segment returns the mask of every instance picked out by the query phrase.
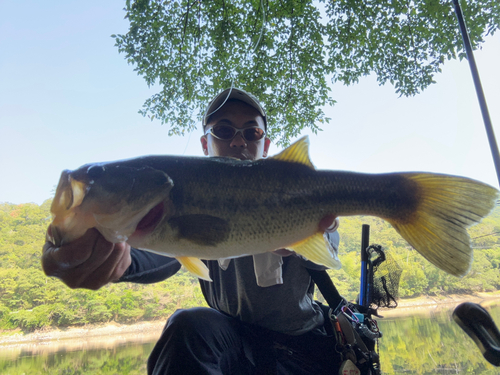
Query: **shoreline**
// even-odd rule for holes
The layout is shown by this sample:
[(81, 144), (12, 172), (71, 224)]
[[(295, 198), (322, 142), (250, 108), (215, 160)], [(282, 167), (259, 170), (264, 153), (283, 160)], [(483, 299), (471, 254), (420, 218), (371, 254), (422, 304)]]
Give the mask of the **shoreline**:
[(428, 316), (443, 310), (451, 310), (460, 304), (466, 302), (471, 302), (479, 304), (485, 307), (500, 304), (500, 291), (495, 292), (487, 292), (481, 293), (460, 295), (454, 294), (443, 296), (424, 296), (406, 299), (400, 299), (398, 302), (398, 306), (394, 309), (380, 309), (379, 312), (384, 318), (393, 318), (406, 317), (409, 315), (424, 315)]
[[(73, 327), (37, 330), (26, 334), (19, 330), (7, 331), (0, 332), (0, 357), (14, 357), (20, 354), (32, 355), (63, 350), (69, 351), (111, 348), (128, 343), (150, 343), (158, 340), (167, 319), (159, 321), (140, 322), (132, 324), (121, 324), (112, 322), (96, 325), (77, 326)], [(463, 302), (471, 302), (478, 303), (484, 306), (500, 304), (500, 292), (493, 293), (479, 293), (472, 295), (454, 295), (431, 297), (427, 296), (408, 299), (399, 299), (397, 309), (380, 309), (379, 312), (383, 319), (403, 317), (410, 315), (430, 315), (442, 310), (452, 309)]]
[(144, 344), (154, 342), (158, 339), (167, 320), (161, 321), (140, 322), (132, 324), (121, 324), (112, 322), (94, 325), (76, 326), (64, 328), (53, 328), (38, 330), (26, 334), (19, 330), (0, 332), (0, 360), (11, 359), (27, 356), (34, 356), (42, 354), (51, 354), (63, 351), (68, 352), (74, 351), (112, 349), (122, 345), (131, 344)]

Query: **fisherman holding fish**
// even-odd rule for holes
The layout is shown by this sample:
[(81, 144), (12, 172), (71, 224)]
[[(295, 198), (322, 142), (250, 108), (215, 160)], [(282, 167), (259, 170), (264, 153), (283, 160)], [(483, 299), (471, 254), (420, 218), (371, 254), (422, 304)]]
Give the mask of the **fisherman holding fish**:
[[(60, 246), (54, 245), (55, 225), (48, 228), (48, 239), (43, 249), (42, 264), (46, 275), (58, 277), (71, 288), (84, 288), (96, 290), (110, 282), (127, 282), (148, 283), (159, 282), (175, 274), (182, 264), (200, 275), (201, 289), (210, 308), (202, 307), (178, 310), (170, 317), (160, 338), (148, 360), (148, 374), (245, 374), (264, 373), (293, 374), (334, 374), (338, 372), (339, 358), (335, 350), (335, 342), (326, 334), (324, 310), (313, 299), (314, 285), (306, 268), (320, 270), (325, 268), (309, 261), (285, 249), (242, 257), (203, 261), (206, 266), (194, 263), (187, 257), (172, 258), (132, 248), (127, 242), (108, 242), (96, 228), (87, 229), (84, 235)], [(228, 157), (243, 160), (258, 160), (267, 156), (271, 140), (266, 137), (267, 123), (264, 109), (255, 97), (241, 90), (233, 88), (221, 92), (209, 105), (204, 116), (201, 143), (205, 155), (215, 157)], [(338, 222), (331, 213), (318, 222), (318, 233), (325, 233), (326, 244), (336, 251), (339, 239), (336, 229)], [(195, 221), (200, 233), (204, 233), (204, 221)], [(208, 267), (208, 274), (200, 269)]]
[(368, 215), (384, 218), (416, 250), (434, 265), (455, 276), (464, 276), (470, 269), (473, 257), (468, 228), (489, 214), (499, 196), (498, 190), (481, 182), (463, 177), (421, 172), (370, 174), (341, 171), (317, 170), (309, 159), (307, 138), (302, 138), (277, 155), (267, 158), (270, 142), (266, 135), (266, 113), (253, 95), (233, 88), (223, 92), (210, 103), (204, 117), (201, 144), (207, 158), (155, 155), (113, 162), (87, 164), (73, 171), (63, 171), (51, 207), (52, 219), (42, 257), (42, 266), (47, 275), (58, 277), (70, 287), (97, 289), (111, 282), (156, 283), (175, 274), (182, 266), (200, 278), (200, 286), (210, 308), (196, 308), (176, 311), (170, 318), (148, 361), (149, 374), (249, 374), (256, 373), (309, 374), (338, 373), (339, 361), (334, 340), (326, 334), (324, 309), (312, 299), (314, 285), (309, 274), (328, 268), (340, 268), (335, 252), (338, 242), (335, 225), (337, 216)]

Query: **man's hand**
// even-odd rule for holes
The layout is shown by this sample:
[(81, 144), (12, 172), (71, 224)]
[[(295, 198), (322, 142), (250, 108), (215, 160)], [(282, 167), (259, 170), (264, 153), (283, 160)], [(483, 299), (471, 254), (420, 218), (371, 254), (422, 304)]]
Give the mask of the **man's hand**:
[(328, 215), (324, 217), (323, 217), (318, 226), (320, 232), (335, 232), (339, 226), (339, 222), (336, 216), (332, 215)]
[(96, 290), (109, 283), (118, 280), (124, 273), (131, 264), (130, 245), (123, 243), (118, 243), (114, 244), (109, 242), (95, 229), (90, 229), (80, 238), (75, 240), (68, 244), (57, 247), (48, 239), (51, 238), (51, 228), (49, 225), (47, 240), (43, 248), (43, 252), (41, 261), (43, 269), (46, 275), (56, 277), (60, 279), (71, 288), (83, 288)]

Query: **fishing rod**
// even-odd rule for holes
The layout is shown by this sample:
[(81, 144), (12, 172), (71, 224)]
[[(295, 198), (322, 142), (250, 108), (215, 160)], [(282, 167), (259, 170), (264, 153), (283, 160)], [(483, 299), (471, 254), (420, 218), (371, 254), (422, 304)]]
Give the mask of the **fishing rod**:
[(370, 297), (370, 277), (369, 270), (370, 272), (368, 250), (369, 244), (370, 226), (363, 223), (362, 228), (361, 253), (361, 270), (360, 281), (359, 304), (368, 308), (371, 302)]
[[(456, 323), (471, 337), (482, 353), (485, 359), (492, 364), (496, 366), (500, 366), (500, 333), (489, 313), (482, 307), (478, 304), (467, 302), (458, 306), (454, 311), (452, 316)], [(493, 158), (497, 176), (500, 186), (500, 156), (486, 102), (468, 33), (461, 8), (458, 0), (453, 0), (456, 15), (459, 25), (470, 68), (482, 114), (484, 123), (490, 146), (491, 153)]]
[(465, 49), (476, 91), (482, 114), (483, 120), (488, 138), (498, 180), (500, 186), (500, 156), (489, 113), (479, 75), (476, 63), (474, 57), (472, 47), (463, 15), (459, 2), (459, 0), (453, 0), (456, 15), (459, 25)]

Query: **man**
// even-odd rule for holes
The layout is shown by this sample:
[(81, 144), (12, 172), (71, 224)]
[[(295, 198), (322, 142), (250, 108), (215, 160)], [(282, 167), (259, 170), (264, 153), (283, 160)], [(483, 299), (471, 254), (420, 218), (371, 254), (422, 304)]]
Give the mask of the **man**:
[[(333, 339), (327, 336), (323, 308), (312, 300), (314, 285), (306, 268), (323, 269), (282, 248), (273, 253), (207, 262), (213, 282), (200, 280), (200, 285), (210, 308), (198, 308), (176, 311), (170, 318), (148, 361), (148, 374), (251, 374), (260, 373), (305, 374), (338, 373), (338, 362)], [(110, 244), (95, 229), (91, 229), (81, 238), (59, 248), (47, 241), (43, 250), (42, 263), (45, 274), (58, 277), (71, 288), (97, 289), (111, 282), (124, 281), (148, 283), (164, 280), (177, 272), (181, 265), (174, 259), (131, 248), (126, 243)], [(243, 91), (232, 88), (220, 93), (208, 106), (203, 122), (202, 148), (205, 155), (234, 157), (243, 160), (256, 160), (267, 156), (271, 141), (265, 136), (267, 127), (265, 111), (255, 97)], [(333, 217), (327, 217), (319, 224), (319, 229), (334, 231), (332, 223), (336, 223)], [(332, 236), (335, 248), (339, 243), (336, 232)]]

